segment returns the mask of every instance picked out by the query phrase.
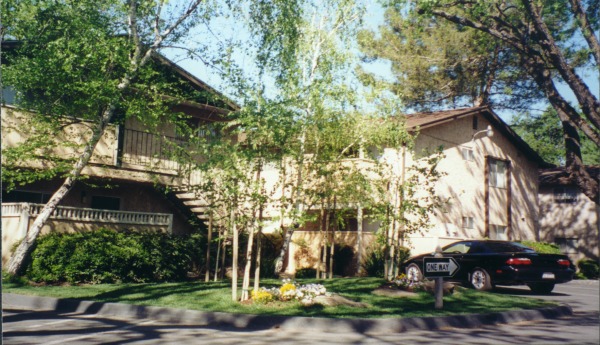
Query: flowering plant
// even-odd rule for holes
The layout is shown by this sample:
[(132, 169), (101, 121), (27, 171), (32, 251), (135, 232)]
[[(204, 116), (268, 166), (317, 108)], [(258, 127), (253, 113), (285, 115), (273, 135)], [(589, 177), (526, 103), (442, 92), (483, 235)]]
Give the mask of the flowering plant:
[(313, 284), (299, 285), (289, 279), (284, 279), (281, 288), (269, 288), (271, 289), (261, 288), (256, 291), (252, 291), (252, 298), (254, 302), (261, 303), (266, 303), (277, 300), (286, 301), (296, 300), (306, 304), (307, 303), (311, 303), (315, 297), (327, 294), (326, 288), (320, 284)]
[(418, 281), (410, 279), (403, 273), (398, 276), (394, 282), (398, 288), (405, 290), (416, 291), (421, 291), (425, 289), (424, 282), (422, 281)]

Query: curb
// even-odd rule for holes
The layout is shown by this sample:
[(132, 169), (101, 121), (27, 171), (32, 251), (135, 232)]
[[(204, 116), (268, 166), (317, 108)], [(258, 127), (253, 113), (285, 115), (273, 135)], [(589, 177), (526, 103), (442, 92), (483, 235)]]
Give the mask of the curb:
[(273, 316), (225, 313), (221, 312), (210, 312), (160, 307), (144, 306), (115, 303), (106, 303), (69, 299), (62, 299), (4, 293), (2, 309), (25, 309), (55, 311), (63, 313), (90, 314), (99, 317), (110, 317), (140, 319), (150, 319), (162, 322), (185, 325), (206, 326), (237, 329), (241, 328), (251, 330), (281, 329), (286, 330), (304, 330), (308, 329), (333, 333), (355, 332), (360, 333), (398, 333), (415, 330), (437, 330), (445, 328), (476, 328), (482, 326), (557, 318), (573, 314), (572, 307), (565, 305), (561, 306), (527, 310), (519, 310), (495, 313), (415, 318), (350, 319)]

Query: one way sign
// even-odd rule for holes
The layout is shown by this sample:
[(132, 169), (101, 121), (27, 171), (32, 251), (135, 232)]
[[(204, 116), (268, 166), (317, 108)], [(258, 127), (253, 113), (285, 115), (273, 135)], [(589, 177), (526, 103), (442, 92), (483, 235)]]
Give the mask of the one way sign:
[(442, 257), (441, 258), (435, 257), (424, 257), (424, 277), (428, 278), (451, 277), (457, 272), (460, 267), (454, 258)]

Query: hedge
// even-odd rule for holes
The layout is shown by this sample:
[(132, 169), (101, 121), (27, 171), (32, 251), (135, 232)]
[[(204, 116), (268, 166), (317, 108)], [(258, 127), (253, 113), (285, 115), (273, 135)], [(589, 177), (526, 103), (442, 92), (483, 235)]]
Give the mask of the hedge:
[(35, 282), (54, 283), (66, 282), (75, 284), (82, 283), (156, 282), (185, 280), (194, 267), (199, 267), (204, 246), (202, 242), (203, 238), (198, 234), (179, 236), (155, 232), (116, 231), (104, 228), (99, 230), (76, 233), (51, 233), (40, 237), (33, 252), (25, 274), (27, 278)]

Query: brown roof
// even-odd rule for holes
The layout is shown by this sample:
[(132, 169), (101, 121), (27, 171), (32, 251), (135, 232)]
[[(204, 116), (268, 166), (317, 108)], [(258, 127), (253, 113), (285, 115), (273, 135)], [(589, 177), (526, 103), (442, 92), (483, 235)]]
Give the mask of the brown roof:
[(474, 115), (488, 108), (482, 107), (474, 107), (472, 108), (465, 108), (433, 112), (425, 112), (406, 115), (406, 125), (408, 129), (425, 128), (434, 126), (464, 117)]
[(520, 150), (530, 159), (538, 163), (541, 168), (550, 168), (555, 166), (544, 161), (538, 153), (534, 150), (495, 113), (487, 106), (475, 107), (433, 112), (425, 112), (406, 115), (406, 127), (410, 130), (422, 129), (440, 125), (465, 117), (475, 115), (479, 115), (488, 120), (496, 132), (500, 133), (506, 137)]
[[(574, 184), (569, 177), (565, 167), (555, 167), (553, 168), (545, 169), (541, 169), (539, 175), (539, 182), (541, 186), (562, 185), (574, 185)], [(591, 165), (586, 167), (586, 169), (591, 176), (596, 179), (600, 179), (600, 165), (591, 166)]]

